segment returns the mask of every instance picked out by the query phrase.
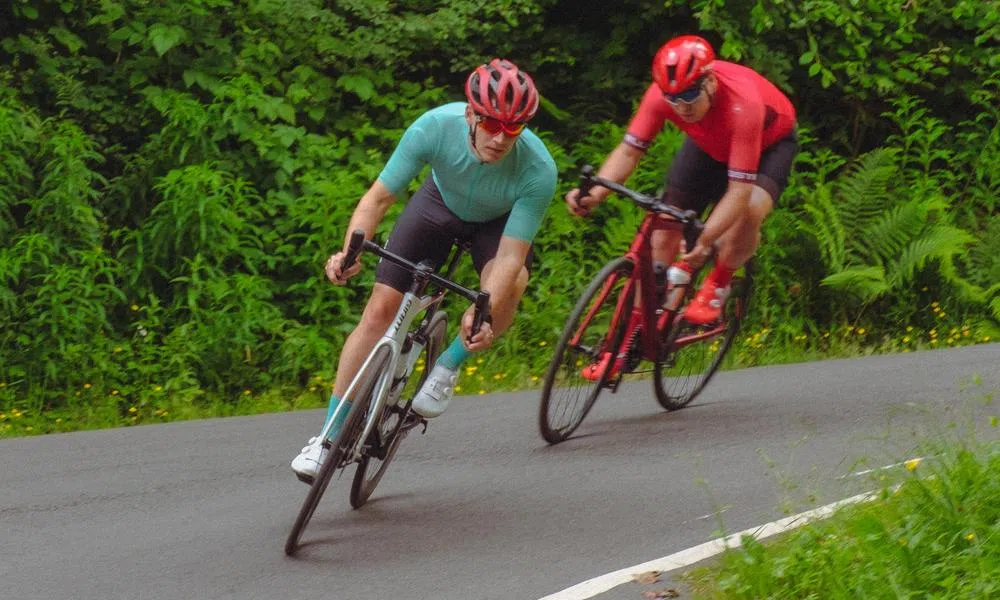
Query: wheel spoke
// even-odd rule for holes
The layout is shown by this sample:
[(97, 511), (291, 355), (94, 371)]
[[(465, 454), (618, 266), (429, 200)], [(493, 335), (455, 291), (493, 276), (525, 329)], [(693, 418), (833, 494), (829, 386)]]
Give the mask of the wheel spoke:
[[(633, 293), (629, 282), (633, 264), (628, 259), (619, 258), (605, 266), (589, 284), (567, 321), (546, 375), (539, 415), (540, 430), (544, 439), (552, 444), (563, 441), (578, 427), (592, 407), (606, 382), (611, 363), (609, 359), (599, 377), (584, 377), (584, 370), (591, 365), (597, 365), (607, 348), (616, 348), (623, 333), (616, 315), (619, 306), (631, 307), (631, 295), (627, 300), (621, 295)], [(616, 335), (608, 336), (614, 326)]]
[(738, 332), (741, 320), (746, 311), (751, 292), (753, 268), (752, 262), (746, 265), (742, 276), (733, 279), (730, 295), (725, 304), (721, 323), (705, 327), (691, 325), (679, 318), (675, 320), (672, 328), (664, 334), (661, 342), (660, 355), (654, 367), (654, 387), (658, 401), (666, 410), (674, 410), (684, 407), (698, 395), (721, 365)]

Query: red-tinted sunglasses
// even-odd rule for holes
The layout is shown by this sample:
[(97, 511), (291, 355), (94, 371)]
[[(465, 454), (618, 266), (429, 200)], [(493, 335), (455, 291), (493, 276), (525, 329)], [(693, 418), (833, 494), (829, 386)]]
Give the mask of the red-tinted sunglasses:
[(477, 121), (480, 127), (487, 133), (492, 136), (496, 136), (502, 131), (508, 136), (512, 137), (520, 135), (523, 131), (526, 125), (525, 123), (518, 123), (506, 122), (487, 116), (481, 115), (477, 115)]

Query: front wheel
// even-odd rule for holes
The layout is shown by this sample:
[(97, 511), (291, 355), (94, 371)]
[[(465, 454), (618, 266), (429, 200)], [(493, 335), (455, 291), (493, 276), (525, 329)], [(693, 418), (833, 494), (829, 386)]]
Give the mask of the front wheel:
[(350, 502), (353, 508), (358, 509), (366, 503), (380, 481), (406, 433), (402, 428), (404, 419), (411, 414), (407, 407), (413, 396), (419, 390), (443, 349), (445, 341), (447, 327), (446, 314), (438, 310), (431, 319), (426, 330), (427, 342), (416, 364), (416, 369), (422, 369), (421, 376), (399, 384), (404, 385), (398, 409), (393, 410), (387, 409), (383, 411), (378, 425), (373, 430), (367, 443), (368, 448), (359, 463), (355, 472), (350, 493)]
[[(736, 336), (749, 305), (753, 276), (753, 261), (744, 266), (742, 274), (733, 277), (730, 293), (723, 308), (720, 323), (700, 327), (687, 323), (679, 314), (671, 326), (663, 333), (654, 367), (654, 390), (659, 403), (665, 410), (677, 410), (689, 404), (704, 388), (721, 365)], [(685, 300), (689, 300), (696, 286), (692, 286)]]
[[(628, 285), (634, 265), (627, 257), (621, 257), (606, 264), (586, 288), (566, 322), (545, 377), (539, 413), (540, 434), (548, 443), (555, 444), (567, 439), (582, 422), (593, 406), (601, 390), (610, 378), (614, 357), (625, 333), (635, 287)], [(602, 357), (611, 352), (611, 357), (602, 362)]]
[(388, 365), (391, 350), (383, 345), (365, 370), (358, 375), (358, 383), (348, 399), (352, 404), (343, 424), (335, 438), (329, 441), (329, 452), (316, 476), (287, 539), (284, 552), (290, 556), (297, 552), (302, 533), (309, 522), (334, 473), (348, 465), (349, 459), (360, 440), (371, 404), (373, 391)]

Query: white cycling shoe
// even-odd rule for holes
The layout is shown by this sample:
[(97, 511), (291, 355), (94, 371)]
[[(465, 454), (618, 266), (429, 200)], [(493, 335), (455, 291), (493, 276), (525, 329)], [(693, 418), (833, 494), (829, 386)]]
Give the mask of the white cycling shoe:
[(324, 447), (320, 437), (314, 437), (309, 440), (308, 445), (303, 448), (299, 455), (294, 458), (291, 463), (291, 467), (299, 480), (311, 485), (323, 462), (327, 457), (329, 450)]
[(444, 412), (449, 405), (454, 393), (454, 388), (458, 375), (457, 371), (452, 370), (438, 364), (434, 366), (424, 383), (413, 399), (412, 408), (416, 413), (425, 418), (433, 418)]

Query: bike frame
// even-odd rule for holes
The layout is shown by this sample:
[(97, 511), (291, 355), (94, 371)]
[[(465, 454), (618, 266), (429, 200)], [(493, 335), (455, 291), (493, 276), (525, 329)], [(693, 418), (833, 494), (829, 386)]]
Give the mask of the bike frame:
[[(373, 389), (373, 398), (366, 423), (359, 441), (351, 451), (349, 458), (353, 460), (359, 459), (364, 440), (367, 440), (377, 423), (386, 404), (388, 395), (409, 328), (416, 316), (439, 302), (446, 293), (442, 290), (430, 295), (418, 295), (412, 291), (406, 291), (392, 324), (378, 341), (352, 381), (335, 410), (332, 418), (328, 420), (321, 434), (323, 438), (327, 437), (332, 424), (347, 410), (346, 401), (356, 389), (369, 369), (373, 360), (381, 348), (388, 347), (390, 351), (390, 357), (387, 365), (382, 371)], [(407, 357), (409, 362), (405, 366), (404, 375), (410, 375), (425, 341), (415, 339)], [(422, 284), (416, 280), (419, 275), (415, 275), (414, 287)]]
[[(647, 210), (652, 209), (643, 220), (625, 256), (632, 262), (632, 270), (620, 294), (611, 323), (604, 341), (604, 351), (616, 352), (614, 336), (625, 319), (629, 319), (634, 305), (626, 306), (626, 300), (638, 294), (643, 331), (655, 331), (660, 334), (672, 326), (679, 310), (660, 310), (659, 292), (653, 272), (652, 236), (657, 231), (685, 231), (687, 224), (679, 220), (677, 209), (673, 209), (669, 212), (656, 212), (656, 199), (636, 193), (613, 182), (592, 176), (592, 169), (586, 167), (582, 179), (585, 187), (596, 183), (625, 195)], [(580, 321), (580, 325), (570, 343), (577, 344), (597, 310), (606, 300), (618, 279), (612, 279), (607, 282), (588, 313)], [(726, 330), (728, 324), (724, 321), (710, 329), (697, 332), (674, 341), (672, 349), (676, 350), (688, 345), (718, 335)], [(641, 341), (642, 358), (655, 362), (659, 356), (658, 344), (660, 335), (643, 335)]]
[[(642, 222), (630, 247), (624, 256), (632, 262), (633, 268), (620, 294), (604, 345), (606, 350), (616, 352), (610, 346), (614, 341), (612, 337), (624, 319), (628, 319), (634, 304), (626, 305), (632, 296), (633, 289), (640, 296), (639, 306), (642, 314), (641, 324), (645, 331), (659, 331), (671, 322), (677, 311), (665, 311), (657, 317), (657, 288), (652, 266), (652, 248), (651, 239), (654, 231), (677, 231), (683, 229), (683, 224), (650, 212)], [(609, 280), (599, 295), (595, 300), (591, 309), (581, 322), (571, 344), (579, 344), (580, 337), (589, 325), (596, 311), (604, 302), (614, 286), (616, 280)], [(643, 357), (654, 361), (657, 351), (656, 336), (643, 336), (642, 341)]]
[[(377, 342), (352, 380), (320, 435), (322, 439), (327, 439), (333, 424), (348, 410), (346, 399), (351, 397), (370, 368), (374, 359), (382, 348), (389, 348), (389, 361), (373, 387), (373, 398), (363, 432), (349, 454), (350, 460), (358, 460), (365, 441), (377, 425), (387, 402), (410, 326), (419, 313), (426, 311), (424, 323), (430, 323), (432, 317), (447, 291), (451, 290), (473, 301), (477, 307), (472, 331), (477, 331), (482, 320), (488, 316), (489, 294), (485, 292), (476, 293), (436, 274), (433, 265), (426, 262), (414, 264), (386, 250), (373, 242), (364, 240), (364, 231), (357, 230), (353, 233), (345, 265), (352, 264), (362, 249), (367, 249), (383, 258), (403, 266), (413, 273), (413, 280), (408, 291), (404, 295), (391, 325)], [(414, 336), (403, 375), (408, 378), (412, 371), (424, 345), (429, 341), (419, 336)], [(467, 246), (456, 239), (456, 249), (448, 260), (445, 270), (446, 276), (450, 278)], [(423, 293), (431, 282), (442, 287), (431, 295)]]

